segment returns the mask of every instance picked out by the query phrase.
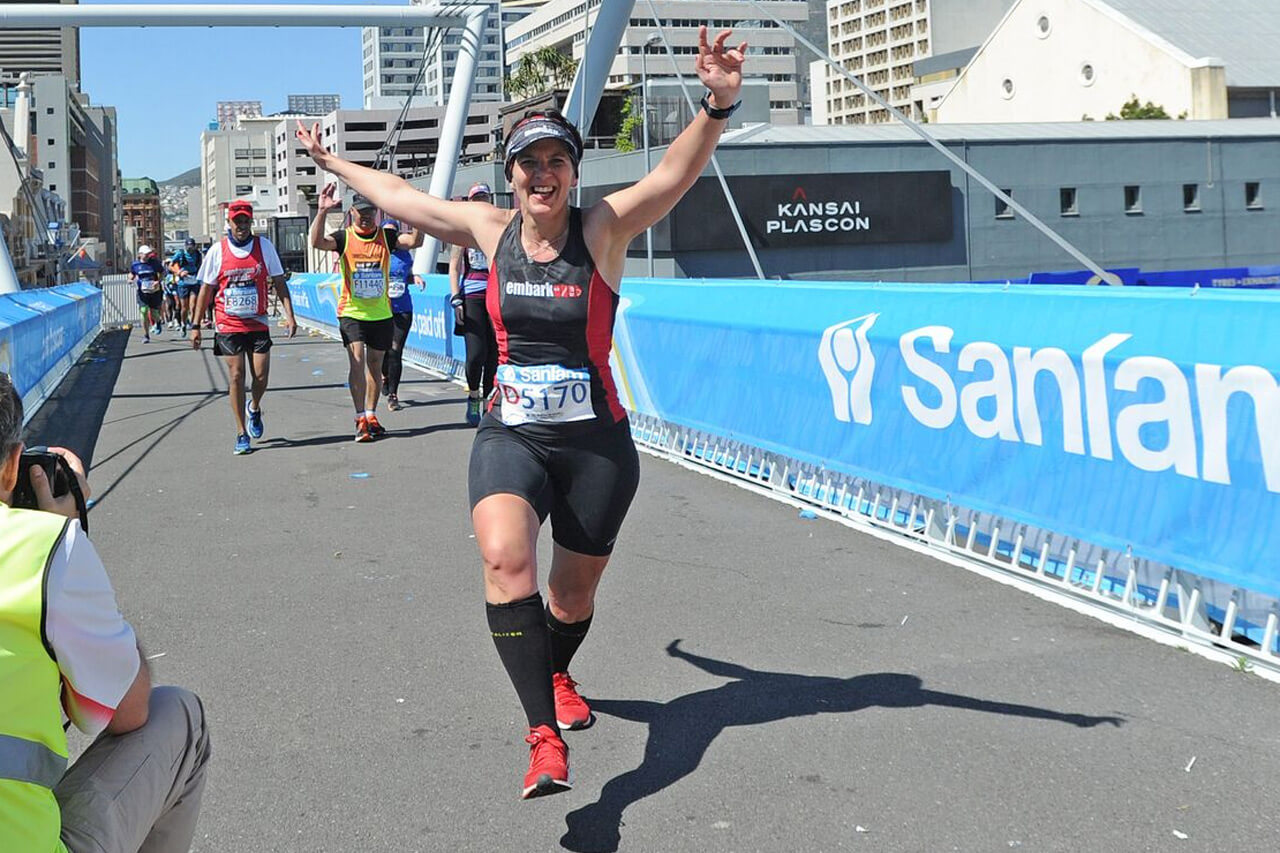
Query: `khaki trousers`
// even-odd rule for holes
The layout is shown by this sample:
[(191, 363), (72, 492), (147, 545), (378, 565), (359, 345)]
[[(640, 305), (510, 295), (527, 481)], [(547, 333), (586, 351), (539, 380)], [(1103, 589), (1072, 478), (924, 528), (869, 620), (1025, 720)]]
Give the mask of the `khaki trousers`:
[(211, 747), (202, 705), (194, 693), (175, 687), (156, 687), (150, 693), (148, 722), (137, 730), (121, 735), (101, 734), (72, 765), (54, 789), (62, 813), (62, 840), (71, 853), (187, 853), (194, 835)]

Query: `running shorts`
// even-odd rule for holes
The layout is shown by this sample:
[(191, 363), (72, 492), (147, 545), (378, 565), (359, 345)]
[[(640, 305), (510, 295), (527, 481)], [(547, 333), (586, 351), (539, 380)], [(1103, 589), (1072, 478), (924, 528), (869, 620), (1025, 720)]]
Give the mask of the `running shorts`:
[(272, 346), (272, 340), (269, 332), (264, 330), (244, 332), (224, 333), (215, 333), (213, 350), (214, 354), (220, 356), (235, 356), (244, 353), (268, 353)]
[(342, 317), (338, 319), (342, 341), (345, 346), (358, 341), (364, 342), (367, 347), (377, 350), (385, 351), (391, 348), (394, 328), (391, 316), (381, 320), (361, 320), (349, 317)]
[(161, 291), (151, 292), (138, 291), (137, 295), (138, 301), (138, 305), (156, 311), (161, 310), (163, 303), (164, 295)]
[(477, 430), (469, 465), (469, 493), (472, 510), (483, 498), (500, 493), (515, 494), (532, 505), (541, 523), (550, 514), (554, 542), (571, 551), (594, 556), (609, 556), (639, 483), (639, 461), (627, 419), (589, 431), (573, 430), (553, 436), (505, 426), (491, 414), (486, 414)]

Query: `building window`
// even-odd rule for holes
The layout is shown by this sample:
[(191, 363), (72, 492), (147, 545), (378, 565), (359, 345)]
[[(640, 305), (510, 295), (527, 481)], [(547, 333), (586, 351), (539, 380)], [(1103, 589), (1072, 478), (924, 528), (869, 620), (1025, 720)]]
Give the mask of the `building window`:
[(1007, 100), (1012, 99), (1015, 93), (1015, 85), (1011, 78), (1006, 78), (1002, 81), (1000, 91), (1001, 97)]
[(1038, 17), (1036, 24), (1036, 36), (1043, 39), (1048, 37), (1052, 30), (1052, 25), (1050, 19), (1045, 14)]
[(1079, 71), (1079, 79), (1082, 86), (1089, 87), (1093, 85), (1096, 79), (1096, 71), (1094, 66), (1090, 63), (1086, 62), (1081, 65)]
[(1199, 184), (1183, 184), (1183, 196), (1184, 212), (1192, 213), (1201, 211)]
[(56, 144), (54, 139), (52, 138), (48, 138), (47, 141), (47, 145), (52, 146)]
[(1077, 203), (1077, 190), (1073, 187), (1064, 187), (1060, 189), (1060, 214), (1063, 216), (1078, 216), (1079, 214)]
[[(1009, 205), (1004, 199), (997, 196), (995, 199), (995, 219), (1013, 219), (1013, 212)], [(1001, 189), (1006, 196), (1012, 198), (1012, 189)]]
[(1245, 198), (1246, 208), (1250, 210), (1262, 210), (1263, 206), (1260, 195), (1260, 182), (1246, 182), (1245, 187)]
[(49, 115), (53, 115), (54, 113), (54, 108), (50, 107), (46, 107), (46, 114)]
[(1124, 210), (1126, 214), (1134, 215), (1138, 215), (1142, 213), (1141, 197), (1141, 190), (1139, 185), (1126, 185), (1124, 188)]

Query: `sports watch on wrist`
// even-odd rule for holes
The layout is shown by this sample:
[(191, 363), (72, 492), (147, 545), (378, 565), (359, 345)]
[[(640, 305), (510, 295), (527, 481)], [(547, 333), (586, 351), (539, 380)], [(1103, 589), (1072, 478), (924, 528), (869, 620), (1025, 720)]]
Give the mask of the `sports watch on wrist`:
[(708, 93), (704, 93), (700, 103), (703, 110), (710, 118), (720, 120), (728, 119), (741, 105), (741, 100), (735, 101), (730, 107), (721, 109), (712, 106), (709, 101)]

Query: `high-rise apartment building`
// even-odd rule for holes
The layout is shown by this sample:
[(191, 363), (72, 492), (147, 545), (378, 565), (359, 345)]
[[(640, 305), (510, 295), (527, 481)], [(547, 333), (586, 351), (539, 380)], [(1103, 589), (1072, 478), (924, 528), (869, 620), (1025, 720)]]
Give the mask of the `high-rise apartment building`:
[[(462, 35), (461, 29), (429, 30), (420, 27), (372, 27), (362, 29), (363, 103), (365, 109), (401, 108), (407, 98), (413, 97), (413, 106), (442, 106), (447, 101)], [(481, 0), (492, 9), (486, 18), (471, 98), (478, 101), (501, 101), (503, 68), (501, 25), (498, 0)], [(417, 5), (424, 5), (424, 0), (412, 0)]]
[(341, 96), (337, 94), (290, 94), (287, 98), (287, 112), (292, 114), (307, 115), (323, 115), (341, 108)]
[[(0, 29), (0, 71), (15, 77), (22, 72), (56, 73), (66, 77), (73, 89), (80, 86), (80, 63), (78, 29), (74, 27), (23, 29)], [(79, 0), (22, 0), (29, 3), (75, 5)]]
[[(927, 94), (912, 91), (918, 82), (915, 63), (933, 57), (943, 61), (935, 64), (944, 76), (954, 77), (975, 48), (980, 45), (1016, 0), (827, 0), (828, 51), (837, 62), (895, 108), (917, 121), (927, 117)], [(862, 93), (860, 89), (823, 63), (812, 64), (814, 122), (824, 124), (872, 124), (892, 121), (892, 114)], [(952, 57), (955, 65), (949, 65), (944, 57)], [(825, 87), (825, 102), (820, 101)]]
[[(654, 81), (674, 77), (663, 47), (644, 47), (651, 34), (664, 35), (672, 48), (682, 76), (696, 86), (697, 78), (694, 66), (698, 50), (699, 25), (709, 23), (715, 29), (732, 28), (734, 41), (746, 40), (752, 48), (745, 71), (747, 79), (768, 85), (769, 119), (773, 124), (794, 125), (803, 121), (797, 78), (795, 37), (764, 16), (755, 5), (733, 0), (652, 0), (657, 19), (653, 20), (648, 2), (636, 4), (606, 81), (606, 88), (629, 88), (640, 84), (643, 75)], [(513, 69), (524, 54), (549, 46), (579, 61), (583, 57), (586, 29), (593, 25), (600, 8), (600, 0), (549, 0), (524, 18), (506, 28), (506, 66)], [(794, 22), (808, 20), (807, 0), (768, 0), (760, 5), (783, 21)]]

